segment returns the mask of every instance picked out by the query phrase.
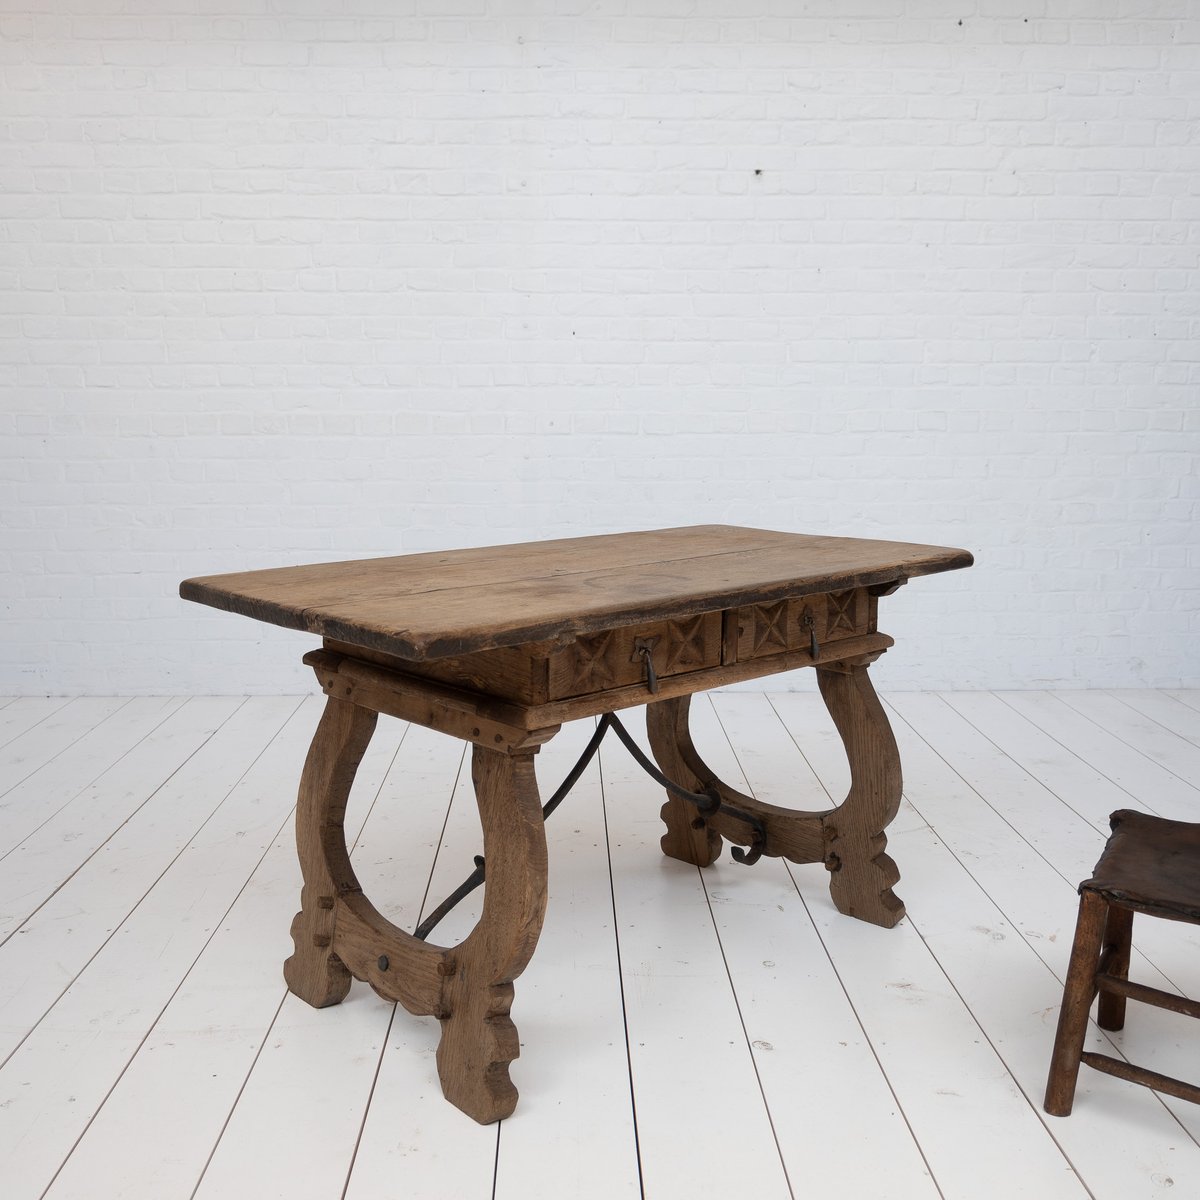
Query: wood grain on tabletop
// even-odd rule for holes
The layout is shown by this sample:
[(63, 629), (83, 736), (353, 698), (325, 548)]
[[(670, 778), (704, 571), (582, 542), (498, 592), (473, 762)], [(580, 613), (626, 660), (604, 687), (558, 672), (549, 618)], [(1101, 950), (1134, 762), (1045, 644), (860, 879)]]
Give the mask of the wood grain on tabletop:
[(272, 569), (189, 579), (179, 587), (183, 598), (276, 624), (344, 640), (409, 659), (436, 658), (781, 597), (864, 586), (970, 566), (973, 557), (962, 549), (878, 540), (795, 534), (728, 526), (711, 525)]

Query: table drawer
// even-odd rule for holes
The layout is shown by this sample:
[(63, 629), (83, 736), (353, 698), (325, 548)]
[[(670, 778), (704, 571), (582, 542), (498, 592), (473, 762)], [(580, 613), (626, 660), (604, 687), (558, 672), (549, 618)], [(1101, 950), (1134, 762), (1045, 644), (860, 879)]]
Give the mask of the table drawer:
[(663, 678), (721, 665), (722, 613), (718, 611), (695, 616), (614, 629), (583, 637), (553, 653), (549, 662), (549, 698), (557, 700), (645, 682), (647, 678), (644, 656), (638, 647), (649, 646), (656, 676)]
[(819, 646), (826, 646), (841, 639), (875, 632), (877, 600), (864, 588), (792, 598), (773, 603), (745, 606), (736, 610), (737, 661), (811, 648), (813, 634)]

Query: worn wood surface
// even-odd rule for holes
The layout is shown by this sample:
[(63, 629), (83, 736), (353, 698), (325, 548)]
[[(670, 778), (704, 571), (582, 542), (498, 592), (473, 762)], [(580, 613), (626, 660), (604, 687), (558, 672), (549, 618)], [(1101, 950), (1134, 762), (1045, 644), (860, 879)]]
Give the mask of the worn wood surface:
[(179, 589), (185, 599), (410, 659), (429, 659), (648, 622), (820, 592), (841, 591), (969, 566), (973, 558), (966, 550), (887, 541), (794, 534), (726, 526), (701, 526), (438, 553), (282, 568), (189, 579)]
[(1089, 1010), (1096, 994), (1095, 973), (1105, 929), (1108, 908), (1101, 896), (1086, 891), (1080, 898), (1079, 915), (1050, 1065), (1044, 1101), (1045, 1112), (1058, 1117), (1069, 1116), (1072, 1110), (1088, 1022)]
[(480, 1123), (489, 1123), (512, 1114), (518, 1093), (509, 1076), (509, 1065), (520, 1053), (519, 1037), (509, 1014), (514, 994), (513, 981), (525, 969), (537, 943), (547, 904), (547, 857), (545, 831), (531, 752), (507, 755), (475, 746), (472, 773), (482, 827), (487, 874), (482, 915), (474, 930), (454, 953), (455, 972), (447, 981), (437, 1064), (445, 1098)]
[(379, 712), (343, 698), (330, 696), (310, 749), (302, 777), (296, 819), (297, 847), (304, 880), (301, 907), (291, 926), (295, 950), (283, 967), (289, 991), (316, 1008), (334, 1005), (344, 999), (354, 976), (417, 1015), (436, 1015), (444, 1024), (437, 1065), (445, 1097), (482, 1124), (511, 1114), (518, 1098), (507, 1065), (519, 1055), (519, 1040), (509, 1015), (514, 981), (531, 957), (545, 911), (547, 884), (545, 835), (533, 764), (537, 747), (499, 750), (475, 745), (473, 776), (482, 826), (487, 873), (482, 916), (472, 933), (453, 951), (419, 940), (385, 918), (363, 892), (351, 864), (344, 829), (347, 801), (356, 771), (372, 735)]
[(297, 850), (304, 880), (300, 910), (295, 916), (291, 930), (295, 951), (284, 964), (284, 976), (290, 990), (315, 1008), (340, 1003), (350, 988), (351, 975), (333, 948), (339, 896), (357, 887), (345, 847), (344, 823), (347, 801), (356, 771), (377, 723), (377, 712), (333, 698), (327, 704), (306, 759), (296, 811)]
[[(870, 683), (865, 663), (840, 670), (819, 670), (820, 691), (844, 745), (850, 768), (851, 784), (845, 800), (838, 806), (811, 812), (770, 804), (738, 791), (718, 778), (697, 752), (688, 724), (691, 697), (670, 699), (647, 706), (647, 727), (651, 747), (663, 773), (692, 792), (714, 788), (724, 804), (757, 817), (765, 828), (764, 856), (785, 858), (798, 864), (822, 861), (830, 872), (830, 894), (840, 912), (886, 927), (893, 927), (904, 915), (904, 907), (891, 890), (900, 875), (893, 860), (886, 853), (886, 828), (897, 812), (902, 791), (898, 751), (887, 718)], [(719, 854), (722, 837), (743, 845), (752, 844), (748, 824), (725, 811), (702, 819), (691, 805), (669, 795), (661, 814), (667, 828), (660, 845), (667, 856), (707, 867)]]
[[(807, 642), (797, 649), (739, 660), (735, 656), (722, 665), (697, 668), (658, 678), (656, 692), (650, 692), (645, 679), (560, 700), (526, 704), (517, 698), (514, 690), (494, 679), (491, 693), (442, 684), (441, 676), (452, 673), (435, 670), (431, 677), (426, 668), (454, 664), (456, 674), (470, 662), (493, 652), (410, 665), (398, 658), (370, 651), (370, 665), (387, 668), (384, 674), (370, 672), (347, 643), (326, 643), (340, 647), (336, 683), (333, 672), (335, 658), (312, 650), (304, 660), (316, 669), (324, 690), (347, 698), (358, 697), (363, 703), (384, 705), (379, 711), (434, 727), (475, 742), (480, 739), (472, 732), (481, 718), (498, 726), (529, 731), (548, 730), (571, 721), (798, 669), (876, 655), (895, 645), (891, 636), (874, 632), (821, 644), (814, 660)], [(492, 730), (483, 744), (500, 746)], [(388, 679), (385, 688), (372, 688), (373, 681)]]
[(887, 927), (894, 926), (904, 915), (904, 906), (891, 889), (900, 876), (895, 863), (886, 852), (886, 829), (898, 812), (902, 789), (901, 764), (895, 740), (885, 712), (871, 684), (866, 664), (843, 669), (818, 669), (817, 676), (822, 698), (846, 749), (851, 775), (851, 787), (843, 803), (823, 820), (822, 831), (826, 841), (826, 866), (831, 870), (830, 893), (839, 912)]
[(429, 727), (470, 742), (506, 752), (534, 747), (551, 738), (561, 722), (539, 725), (530, 723), (530, 711), (491, 697), (424, 680), (328, 651), (311, 651), (303, 661), (313, 669), (327, 696)]

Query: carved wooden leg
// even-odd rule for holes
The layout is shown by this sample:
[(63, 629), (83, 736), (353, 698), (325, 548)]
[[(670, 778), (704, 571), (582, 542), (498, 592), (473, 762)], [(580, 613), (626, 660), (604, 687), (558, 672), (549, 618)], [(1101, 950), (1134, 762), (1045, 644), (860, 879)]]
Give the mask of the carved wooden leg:
[(893, 927), (904, 915), (904, 906), (891, 890), (900, 877), (895, 863), (886, 853), (886, 828), (898, 811), (902, 792), (902, 777), (898, 751), (887, 717), (869, 679), (866, 664), (817, 669), (820, 692), (845, 746), (851, 771), (851, 787), (843, 804), (825, 817), (826, 863), (831, 872), (830, 893), (836, 907), (843, 913), (885, 927)]
[(350, 987), (351, 976), (333, 948), (339, 894), (357, 886), (352, 876), (339, 879), (338, 862), (344, 860), (348, 871), (343, 825), (347, 800), (355, 774), (376, 725), (377, 713), (330, 697), (320, 721), (303, 770), (296, 813), (297, 848), (303, 877), (301, 908), (290, 927), (295, 949), (284, 965), (284, 977), (291, 992), (318, 1008), (341, 1002)]
[[(764, 855), (784, 857), (800, 864), (824, 859), (824, 846), (821, 823), (826, 813), (799, 811), (765, 803), (742, 793), (720, 780), (701, 758), (692, 740), (688, 721), (692, 696), (687, 695), (647, 705), (647, 731), (653, 755), (664, 774), (684, 788), (697, 793), (714, 789), (724, 805), (756, 817), (765, 831)], [(705, 867), (719, 855), (723, 838), (744, 845), (751, 845), (750, 825), (723, 810), (704, 820), (693, 805), (669, 795), (661, 812), (668, 831), (660, 841), (664, 854)]]
[(540, 933), (547, 900), (547, 851), (532, 752), (507, 755), (476, 745), (473, 754), (473, 777), (484, 837), (486, 880), (482, 916), (474, 931), (454, 953), (455, 971), (443, 990), (442, 1036), (436, 1058), (445, 1097), (481, 1124), (511, 1115), (518, 1095), (507, 1065), (520, 1054), (517, 1031), (509, 1016), (514, 980), (530, 961)]
[[(688, 717), (691, 696), (674, 699), (647, 705), (647, 731), (653, 753), (663, 773), (689, 790), (701, 790), (713, 781), (691, 744)], [(664, 855), (703, 867), (710, 865), (720, 855), (722, 838), (691, 804), (668, 793), (660, 814), (667, 828), (660, 842)]]
[[(844, 743), (851, 770), (851, 788), (844, 802), (836, 808), (812, 812), (787, 809), (742, 794), (716, 778), (695, 749), (688, 726), (689, 696), (652, 703), (647, 708), (648, 737), (656, 760), (666, 776), (690, 791), (715, 789), (725, 807), (756, 817), (764, 829), (763, 855), (784, 857), (796, 863), (823, 862), (831, 872), (830, 895), (840, 912), (886, 927), (894, 926), (904, 915), (904, 907), (891, 889), (900, 876), (894, 862), (886, 853), (886, 827), (897, 812), (901, 796), (901, 773), (897, 748), (887, 718), (869, 680), (865, 663), (818, 668), (818, 680), (823, 698)], [(749, 846), (750, 826), (731, 811), (721, 811), (703, 822), (688, 802), (671, 798), (661, 812), (668, 829), (661, 842), (665, 854), (704, 866), (712, 862), (720, 851), (721, 838)]]
[[(444, 704), (437, 693), (412, 701), (412, 680), (395, 683), (384, 676), (352, 702), (345, 697), (358, 676), (381, 676), (370, 664), (353, 662), (349, 685), (325, 655), (310, 656), (329, 698), (303, 769), (297, 813), (297, 841), (304, 882), (301, 910), (291, 925), (295, 951), (283, 968), (289, 990), (317, 1008), (340, 1002), (355, 977), (416, 1015), (436, 1015), (443, 1024), (437, 1060), (445, 1098), (482, 1124), (510, 1115), (518, 1098), (507, 1067), (519, 1054), (518, 1034), (509, 1016), (515, 980), (532, 956), (543, 922), (547, 891), (547, 857), (543, 819), (534, 772), (534, 753), (559, 727), (524, 730), (493, 722), (464, 720), (459, 707)], [(362, 892), (350, 862), (343, 829), (346, 803), (355, 773), (377, 721), (378, 708), (476, 741), (472, 773), (483, 830), (486, 874), (482, 916), (461, 945), (450, 948), (429, 944), (388, 921)]]

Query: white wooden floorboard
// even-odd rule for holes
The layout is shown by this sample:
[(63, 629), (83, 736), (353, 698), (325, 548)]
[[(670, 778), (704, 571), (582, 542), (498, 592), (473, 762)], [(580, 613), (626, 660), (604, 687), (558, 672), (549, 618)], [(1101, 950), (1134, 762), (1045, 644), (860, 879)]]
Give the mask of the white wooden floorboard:
[[(797, 1195), (825, 1195), (872, 1200), (879, 1195), (879, 1163), (887, 1163), (887, 1193), (891, 1199), (938, 1197), (938, 1189), (850, 1001), (832, 965), (792, 876), (780, 861), (764, 860), (752, 867), (742, 867), (725, 854), (702, 875), (781, 1152)], [(821, 810), (831, 806), (825, 791), (787, 734), (765, 695), (729, 692), (714, 697), (715, 715), (706, 697), (694, 699), (691, 729), (708, 765), (728, 783), (767, 802)], [(871, 1155), (852, 1156), (828, 1152), (854, 1128), (871, 1130)], [(805, 890), (814, 895), (826, 886), (827, 872), (818, 865), (805, 871)], [(741, 774), (742, 759), (749, 763), (750, 781)]]
[[(106, 697), (80, 697), (62, 704), (8, 742), (0, 751), (0, 797), (4, 796), (14, 787), (34, 772), (53, 760), (79, 740), (88, 736), (107, 718), (132, 702), (128, 698)], [(70, 777), (81, 789), (89, 781), (78, 777), (86, 768), (83, 760)]]
[[(1043, 788), (1042, 803), (1037, 805), (1038, 791), (1020, 783), (1010, 768), (1012, 761), (980, 732), (929, 696), (897, 698), (898, 707), (983, 798), (1015, 825), (1025, 839), (1058, 870), (1072, 887), (1090, 874), (1108, 831), (1105, 808), (1093, 806), (1090, 814), (1101, 827), (1094, 833), (1073, 833), (1072, 810), (1054, 801), (1066, 791), (1060, 778), (1057, 796), (1038, 781), (1037, 788)], [(1194, 995), (1200, 990), (1200, 929), (1159, 921), (1141, 921), (1135, 943), (1136, 976), (1153, 985)], [(1200, 1046), (1193, 1047), (1191, 1029), (1161, 1011), (1147, 1010), (1117, 1043), (1150, 1048), (1141, 1055), (1145, 1064), (1175, 1075), (1200, 1077)], [(1118, 769), (1132, 748), (1106, 730), (1107, 738), (1091, 750), (1096, 768), (1111, 775)], [(1061, 961), (1053, 964), (1060, 974), (1065, 971), (1065, 954), (1072, 936), (1075, 907), (1073, 894), (1062, 906), (1065, 929), (1062, 934)], [(1195, 1107), (1169, 1099), (1167, 1104), (1190, 1131), (1200, 1134)], [(1086, 796), (1067, 793), (1078, 808), (1086, 808)], [(1181, 946), (1193, 949), (1191, 957), (1180, 957)], [(1053, 780), (1054, 770), (1049, 766), (1040, 774)], [(1015, 866), (1005, 863), (1003, 870), (1015, 875)], [(1131, 729), (1141, 718), (1131, 712)], [(938, 826), (947, 837), (951, 826)]]
[[(1132, 794), (1111, 779), (1090, 759), (1081, 757), (998, 696), (987, 692), (947, 692), (938, 698), (972, 727), (967, 736), (985, 739), (999, 752), (1023, 769), (1065, 805), (1098, 831), (1102, 839), (1109, 833), (1109, 815), (1116, 809), (1129, 808), (1152, 811), (1140, 797)], [(899, 696), (888, 702), (903, 709), (905, 697)], [(965, 729), (947, 716), (953, 728)], [(981, 778), (988, 778), (985, 768)]]
[(1136, 748), (1118, 739), (1066, 702), (1065, 693), (1007, 692), (994, 693), (1003, 701), (1076, 754), (1093, 764), (1111, 780), (1150, 811), (1176, 819), (1200, 821), (1200, 790), (1160, 765)]
[[(906, 899), (915, 915), (911, 921), (1000, 1060), (1025, 1097), (1028, 1126), (1038, 1121), (1045, 1131), (1041, 1137), (1028, 1130), (1021, 1136), (1040, 1150), (1040, 1170), (1034, 1170), (1037, 1156), (1014, 1147), (1008, 1161), (994, 1161), (990, 1181), (962, 1195), (1028, 1196), (1032, 1200), (1091, 1195), (1097, 1200), (1125, 1200), (1132, 1196), (1151, 1195), (1165, 1177), (1190, 1187), (1197, 1174), (1196, 1146), (1171, 1127), (1170, 1117), (1151, 1094), (1122, 1098), (1119, 1089), (1107, 1089), (1100, 1103), (1094, 1101), (1089, 1078), (1082, 1079), (1077, 1102), (1088, 1110), (1086, 1121), (1063, 1121), (1044, 1114), (1041, 1109), (1050, 1049), (1061, 996), (1060, 982), (932, 831), (902, 835), (893, 845), (904, 859), (920, 858), (920, 869), (910, 873)], [(1161, 1136), (1154, 1148), (1133, 1147), (1124, 1140), (1128, 1121), (1141, 1120)], [(993, 1119), (982, 1113), (975, 1138), (991, 1138)], [(1103, 1041), (1095, 1031), (1089, 1045)], [(963, 1147), (972, 1156), (978, 1144)], [(948, 1078), (949, 1089), (961, 1087)]]
[[(919, 932), (919, 923), (908, 919), (891, 931), (840, 918), (826, 893), (806, 890), (806, 899), (834, 965), (842, 979), (942, 1193), (947, 1199), (992, 1196), (1076, 1196), (1085, 1194), (1009, 1072)], [(805, 713), (811, 713), (817, 697), (772, 696), (772, 701), (802, 750), (807, 744)], [(889, 835), (889, 851), (902, 866), (897, 894), (909, 904), (905, 889), (905, 844), (930, 844), (930, 831), (920, 825)]]
[[(1107, 1052), (1119, 1054), (1125, 1045), (1134, 1061), (1185, 1078), (1200, 1078), (1200, 1046), (1194, 1042), (1192, 1027), (1175, 1016), (1160, 1009), (1133, 1006), (1136, 1017), (1122, 1034), (1107, 1034), (1093, 1029), (1093, 1040)], [(1196, 962), (1200, 948), (1200, 932), (1193, 926), (1155, 920), (1139, 920), (1134, 942), (1134, 978), (1157, 987), (1200, 995), (1200, 971)], [(1062, 935), (1047, 935), (1042, 943), (1044, 956), (1059, 978), (1065, 976), (1077, 901), (1073, 892), (1062, 902), (1060, 919), (1050, 901), (1050, 892), (1031, 890), (1029, 898), (1043, 902), (1043, 917), (1027, 916), (1027, 929), (1048, 931), (1061, 919)], [(940, 755), (952, 768), (958, 764), (958, 746), (971, 738), (958, 726), (953, 727), (952, 736), (938, 736), (936, 725), (924, 722), (921, 736), (940, 746)], [(1162, 1101), (1194, 1139), (1200, 1138), (1199, 1113), (1195, 1106), (1165, 1096)], [(1050, 862), (1060, 862), (1064, 857), (1074, 856), (1075, 846), (1047, 840), (1035, 847)], [(1107, 1079), (1091, 1074), (1084, 1084), (1103, 1092), (1112, 1088)], [(991, 800), (998, 806), (1003, 805), (1003, 793), (994, 791)], [(985, 775), (976, 785), (986, 793), (990, 785)], [(1086, 865), (1079, 878), (1091, 876), (1091, 864)], [(1016, 902), (1025, 905), (1026, 893), (1016, 893)], [(920, 754), (920, 749), (910, 745), (907, 749), (913, 757)], [(953, 827), (943, 824), (941, 833), (948, 834)], [(945, 715), (931, 708), (930, 716)]]
[[(6, 853), (91, 785), (186, 701), (181, 698), (138, 698), (123, 704), (109, 714), (110, 718), (76, 737), (76, 729), (54, 731), (72, 738), (69, 744), (17, 780), (0, 798), (0, 853)], [(18, 774), (51, 750), (43, 745), (36, 757), (18, 768)], [(19, 739), (10, 749), (18, 748), (26, 739)]]
[[(934, 707), (917, 730), (901, 717), (894, 721), (914, 803), (926, 811), (950, 853), (981, 889), (987, 905), (963, 889), (948, 907), (966, 917), (961, 931), (948, 930), (938, 880), (954, 876), (950, 866), (930, 854), (914, 860), (915, 881), (938, 905), (912, 918), (938, 949), (953, 978), (1047, 1127), (1096, 1196), (1149, 1195), (1146, 1189), (1161, 1172), (1162, 1154), (1174, 1155), (1182, 1176), (1195, 1171), (1194, 1151), (1165, 1108), (1147, 1091), (1110, 1086), (1113, 1082), (1086, 1071), (1080, 1076), (1079, 1105), (1091, 1105), (1093, 1088), (1103, 1099), (1125, 1090), (1129, 1099), (1102, 1122), (1051, 1119), (1040, 1110), (1077, 905), (1074, 888), (952, 767), (955, 746), (965, 737), (960, 726), (952, 723), (942, 748), (952, 756), (949, 762), (922, 735), (941, 741), (933, 724), (940, 711)], [(1160, 1139), (1149, 1153), (1116, 1137), (1117, 1124), (1124, 1118), (1138, 1119)], [(910, 697), (898, 697), (897, 709), (912, 714)], [(1045, 972), (1028, 967), (1030, 952), (1042, 960)], [(1025, 996), (1023, 1008), (1007, 998)], [(1093, 1029), (1092, 1044), (1106, 1040)]]
[(939, 695), (912, 693), (889, 698), (887, 704), (923, 733), (944, 756), (953, 754), (953, 767), (976, 792), (1033, 845), (1054, 845), (1060, 850), (1055, 864), (1072, 883), (1087, 876), (1108, 834), (1107, 812), (1078, 810), (1064, 802), (1030, 770), (998, 749)]
[[(761, 1199), (792, 1196), (735, 1000), (714, 922), (697, 868), (664, 857), (660, 850), (662, 793), (614, 739), (601, 750), (606, 809), (643, 1181), (646, 1197), (754, 1196)], [(705, 1139), (701, 1114), (719, 1115), (719, 1136)], [(636, 710), (627, 724), (642, 737)]]
[[(928, 725), (930, 735), (955, 762), (954, 749), (960, 740), (987, 739), (995, 749), (1023, 766), (1068, 807), (1099, 828), (1100, 837), (1080, 862), (1079, 849), (1074, 840), (1061, 844), (1034, 840), (1029, 843), (1052, 862), (1065, 863), (1060, 872), (1072, 886), (1087, 877), (1109, 831), (1109, 814), (1118, 809), (1148, 810), (1144, 802), (1112, 782), (1103, 772), (1110, 749), (1121, 755), (1128, 749), (1121, 741), (1095, 747), (1096, 760), (1087, 762), (1050, 737), (996, 697), (985, 693), (948, 693), (941, 697), (973, 727), (969, 731), (955, 722), (940, 739)], [(1159, 986), (1200, 990), (1200, 928), (1160, 922), (1139, 923), (1138, 952), (1157, 961), (1157, 947), (1191, 947), (1195, 964), (1182, 978), (1160, 980)], [(974, 776), (983, 794), (991, 797), (999, 812), (1004, 810), (1005, 793), (1002, 787), (992, 787), (993, 779), (986, 770)], [(1181, 964), (1177, 954), (1173, 954), (1176, 972)]]
[(24, 698), (8, 698), (0, 712), (0, 749), (35, 726), (69, 703), (67, 697), (26, 697)]
[[(1130, 775), (1128, 743), (1108, 736), (1090, 744), (1090, 757), (1086, 762), (996, 698), (982, 693), (949, 694), (942, 697), (955, 712), (953, 718), (933, 704), (926, 704), (923, 733), (999, 812), (1009, 816), (1009, 792), (1005, 786), (1004, 759), (1016, 762), (1068, 808), (1097, 828), (1097, 838), (1072, 836), (1069, 825), (1056, 824), (1050, 835), (1018, 820), (1013, 823), (1025, 839), (1055, 866), (1072, 887), (1088, 876), (1109, 832), (1109, 813), (1121, 807), (1155, 811), (1147, 801), (1155, 799), (1148, 788), (1134, 794), (1113, 782), (1113, 777)], [(1161, 948), (1181, 946), (1193, 949), (1192, 965), (1172, 952), (1174, 977), (1158, 980), (1155, 985), (1200, 994), (1200, 928), (1157, 921), (1140, 923), (1136, 950), (1161, 968)], [(1094, 738), (1099, 728), (1085, 721), (1082, 729), (1071, 730), (1076, 738)], [(958, 752), (963, 745), (975, 746), (972, 763)], [(913, 718), (915, 707), (901, 708)]]
[[(600, 769), (595, 760), (547, 823), (551, 897), (537, 952), (515, 985), (513, 1017), (521, 1037), (521, 1056), (510, 1069), (521, 1095), (516, 1113), (501, 1124), (494, 1200), (571, 1197), (581, 1200), (635, 1200), (641, 1193), (611, 888)], [(568, 724), (538, 755), (537, 770), (544, 803), (567, 774), (595, 729), (592, 721)], [(460, 878), (466, 873), (460, 857), (452, 874)], [(475, 807), (468, 794), (462, 807)]]
[[(1040, 1106), (1081, 880), (1090, 872), (1114, 808), (1132, 807), (1200, 821), (1200, 691), (885, 695), (905, 765), (906, 798), (888, 836), (910, 917), (891, 932), (845, 919), (833, 911), (822, 866), (720, 861), (704, 873), (664, 858), (659, 850), (661, 793), (613, 739), (550, 823), (550, 902), (540, 947), (516, 986), (518, 1113), (498, 1126), (479, 1127), (442, 1101), (433, 1060), (440, 1026), (391, 1006), (359, 983), (344, 1004), (318, 1012), (286, 995), (279, 973), (300, 889), (289, 812), (321, 698), (236, 701), (16, 699), (0, 708), (0, 815), (20, 846), (0, 862), (0, 895), (40, 904), (0, 949), (0, 1196), (5, 1200), (158, 1200), (287, 1196), (342, 1200), (497, 1198), (860, 1196), (1144, 1200), (1200, 1194), (1200, 1109), (1084, 1069), (1072, 1118), (1047, 1118)], [(347, 822), (364, 888), (400, 926), (409, 928), (469, 871), (480, 829), (459, 742), (384, 719), (360, 770)], [(722, 777), (777, 804), (822, 809), (849, 784), (843, 748), (816, 693), (763, 695), (742, 690), (694, 701), (697, 744)], [(1089, 1031), (1089, 1044), (1183, 1078), (1200, 1079), (1200, 1047), (1186, 1018), (1133, 1004), (1124, 1032)], [(1135, 978), (1200, 995), (1200, 929), (1142, 918), (1135, 923)], [(590, 727), (569, 725), (538, 756), (544, 799), (572, 763)], [(478, 910), (476, 894), (432, 938), (450, 943), (464, 936)], [(626, 722), (644, 742), (641, 712)]]
[(243, 776), (225, 803), (203, 821), (185, 848), (173, 860), (125, 920), (13, 1054), (0, 1075), (0, 1169), (13, 1197), (38, 1196), (64, 1161), (211, 936), (288, 813), (291, 800), (279, 783), (293, 773), (300, 740), (285, 737), (271, 744)]
[(1116, 689), (1108, 693), (1115, 699), (1157, 722), (1165, 728), (1195, 744), (1200, 746), (1200, 712), (1176, 696), (1161, 691)]
[(200, 1200), (226, 1200), (234, 1196), (254, 1197), (258, 1200), (325, 1200), (342, 1195), (392, 1014), (391, 1006), (377, 1004), (375, 995), (360, 987), (334, 1008), (317, 1010), (288, 994), (195, 1196)]
[(255, 698), (239, 708), (199, 752), (180, 765), (178, 772), (69, 879), (58, 879), (59, 889), (0, 949), (0, 1063), (7, 1057), (118, 930), (208, 817), (223, 804), (240, 779), (299, 702), (294, 698)]
[[(290, 994), (286, 996), (214, 1148), (194, 1195), (210, 1200), (238, 1195), (295, 1200), (325, 1200), (343, 1195), (392, 1013), (392, 1006), (380, 1003), (370, 988), (356, 982), (342, 1004), (317, 1010)], [(346, 822), (348, 841), (352, 847), (377, 810), (375, 800), (396, 756), (404, 729), (399, 722), (381, 721), (356, 776)], [(293, 864), (290, 897), (282, 893), (270, 934), (270, 949), (261, 967), (279, 979), (282, 963), (292, 949), (287, 932), (299, 899), (299, 868)], [(293, 763), (291, 794), (298, 777)]]
[[(347, 1200), (385, 1200), (396, 1195), (486, 1197), (492, 1194), (496, 1153), (497, 1127), (481, 1127), (443, 1101), (434, 1062), (441, 1024), (433, 1017), (415, 1017), (357, 985), (369, 1003), (391, 1019), (357, 1146), (347, 1161)], [(468, 804), (474, 817), (474, 800), (462, 777), (471, 767), (462, 742), (414, 725), (409, 729), (393, 769), (388, 773), (371, 817), (360, 834), (352, 858), (363, 889), (391, 921), (411, 931), (420, 921), (433, 863), (451, 802)], [(439, 928), (430, 940), (437, 943), (443, 932)], [(440, 901), (441, 895), (429, 900), (430, 907)]]
[(1200, 689), (1166, 689), (1163, 694), (1193, 709), (1200, 711)]
[[(1112, 736), (1119, 739), (1196, 789), (1200, 788), (1200, 746), (1166, 728), (1159, 722), (1113, 696), (1091, 691), (1059, 693), (1065, 703), (1094, 722)], [(1200, 789), (1196, 798), (1200, 801)]]
[[(547, 827), (551, 866), (551, 899), (537, 954), (517, 983), (512, 1015), (521, 1035), (522, 1053), (510, 1070), (522, 1097), (516, 1115), (496, 1130), (484, 1131), (453, 1110), (442, 1113), (447, 1130), (461, 1147), (452, 1170), (431, 1160), (449, 1194), (469, 1194), (469, 1177), (486, 1166), (486, 1195), (494, 1195), (611, 1197), (638, 1196), (638, 1171), (612, 914), (598, 769), (594, 764)], [(438, 1023), (425, 1018), (421, 1037), (413, 1027), (416, 1019), (399, 1010), (390, 1036), (403, 1046), (403, 1056), (390, 1050), (384, 1057), (347, 1196), (387, 1196), (398, 1180), (413, 1180), (414, 1141), (395, 1132), (414, 1123), (414, 1065), (422, 1069), (418, 1084), (429, 1105), (440, 1095), (433, 1058), (438, 1038)], [(431, 910), (470, 873), (473, 856), (483, 850), (467, 756), (431, 878), (425, 911)], [(570, 725), (539, 754), (538, 771), (544, 801), (573, 764), (592, 731), (590, 725)], [(431, 936), (431, 941), (452, 946), (466, 937), (478, 916), (482, 892), (476, 892), (450, 914)], [(391, 848), (414, 834), (412, 807), (393, 806), (395, 827), (371, 835)], [(387, 915), (409, 929), (420, 919), (411, 896)], [(437, 1188), (437, 1178), (418, 1176), (415, 1184)], [(380, 876), (378, 895), (387, 896), (388, 879)], [(431, 1120), (423, 1112), (419, 1124), (428, 1129)]]
[[(285, 997), (280, 967), (291, 947), (287, 932), (298, 898), (298, 876), (289, 798), (294, 793), (300, 764), (320, 710), (319, 700), (309, 699), (271, 746), (271, 789), (277, 793), (282, 825), (230, 908), (106, 1100), (48, 1193), (53, 1199), (97, 1197), (97, 1180), (105, 1180), (103, 1194), (136, 1200), (192, 1195)], [(390, 740), (363, 764), (362, 782), (368, 793), (396, 751)], [(151, 1124), (160, 1135), (148, 1143), (142, 1132)]]
[(8, 853), (0, 856), (0, 944), (104, 844), (204, 745), (239, 706), (240, 700), (228, 698), (196, 698), (175, 710), (107, 771), (35, 829)]

